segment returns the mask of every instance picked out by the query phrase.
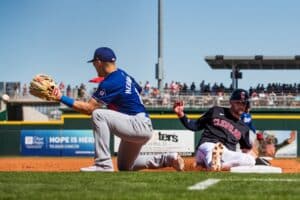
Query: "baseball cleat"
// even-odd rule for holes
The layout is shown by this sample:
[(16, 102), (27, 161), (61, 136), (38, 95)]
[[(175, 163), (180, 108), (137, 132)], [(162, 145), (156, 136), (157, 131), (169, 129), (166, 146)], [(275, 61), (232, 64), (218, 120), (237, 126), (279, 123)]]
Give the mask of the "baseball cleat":
[(222, 143), (218, 142), (215, 146), (212, 152), (211, 170), (212, 169), (214, 171), (221, 171), (222, 168), (221, 161), (223, 153), (224, 147)]
[(94, 165), (93, 166), (85, 167), (81, 168), (80, 171), (83, 172), (114, 172), (114, 169), (110, 168), (105, 168), (107, 169)]
[(172, 166), (175, 170), (176, 168), (176, 171), (184, 171), (184, 167), (185, 165), (184, 160), (177, 152), (174, 156), (174, 158), (172, 162)]

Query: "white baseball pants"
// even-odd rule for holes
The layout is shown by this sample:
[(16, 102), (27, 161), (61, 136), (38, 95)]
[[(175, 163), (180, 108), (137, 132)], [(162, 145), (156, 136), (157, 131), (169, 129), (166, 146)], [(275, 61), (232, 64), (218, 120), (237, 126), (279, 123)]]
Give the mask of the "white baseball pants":
[[(237, 152), (229, 150), (224, 146), (224, 149), (221, 162), (222, 164), (222, 168), (228, 168), (236, 166), (254, 166), (255, 164), (255, 158), (249, 154), (240, 152)], [(215, 146), (215, 143), (214, 143), (207, 142), (200, 145), (196, 153), (196, 160), (197, 164), (204, 166), (207, 168), (211, 167), (212, 156), (212, 152)]]

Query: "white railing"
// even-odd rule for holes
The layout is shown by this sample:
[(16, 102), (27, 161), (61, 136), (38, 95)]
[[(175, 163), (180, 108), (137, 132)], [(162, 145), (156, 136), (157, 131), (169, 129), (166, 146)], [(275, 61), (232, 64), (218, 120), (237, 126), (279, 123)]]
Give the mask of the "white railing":
[[(169, 93), (164, 93), (166, 94), (159, 95), (155, 97), (151, 95), (146, 96), (142, 96), (142, 99), (146, 107), (157, 108), (172, 108), (174, 103), (179, 100), (184, 102), (186, 108), (205, 108), (215, 106), (220, 106), (229, 107), (229, 93), (222, 96), (212, 95), (208, 94), (204, 95), (182, 95), (178, 94), (174, 95), (170, 95)], [(265, 95), (267, 96), (260, 97), (250, 98), (251, 106), (253, 108), (300, 108), (300, 96), (286, 95), (275, 95), (277, 96)], [(10, 97), (10, 101), (31, 101), (38, 100), (37, 98), (30, 95), (24, 96)], [(76, 98), (79, 100), (86, 101), (91, 97), (86, 96), (81, 99)]]

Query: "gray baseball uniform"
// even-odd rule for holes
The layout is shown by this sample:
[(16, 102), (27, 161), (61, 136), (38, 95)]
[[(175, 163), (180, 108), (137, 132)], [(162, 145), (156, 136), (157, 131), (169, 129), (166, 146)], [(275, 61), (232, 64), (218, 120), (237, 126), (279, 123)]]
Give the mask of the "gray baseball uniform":
[(113, 169), (110, 150), (109, 146), (110, 142), (110, 132), (121, 138), (121, 141), (118, 152), (118, 170), (136, 170), (148, 168), (157, 168), (171, 166), (174, 158), (173, 154), (149, 155), (139, 155), (142, 146), (150, 140), (152, 136), (152, 127), (151, 120), (146, 115), (146, 113), (140, 113), (133, 116), (110, 110), (102, 109), (98, 109), (93, 112), (92, 116), (94, 129), (95, 145), (95, 164), (105, 170), (108, 169)]
[(117, 70), (108, 75), (99, 85), (97, 90), (92, 97), (99, 102), (106, 105), (110, 109), (97, 109), (93, 111), (92, 116), (94, 130), (95, 144), (95, 164), (97, 167), (97, 171), (111, 171), (113, 168), (109, 146), (111, 133), (121, 138), (121, 141), (118, 152), (118, 166), (119, 170), (137, 170), (147, 168), (157, 168), (171, 166), (174, 159), (177, 159), (177, 154), (165, 154), (153, 156), (143, 156), (139, 155), (141, 148), (152, 136), (152, 124), (139, 95), (141, 88), (134, 79), (121, 69), (117, 69)]

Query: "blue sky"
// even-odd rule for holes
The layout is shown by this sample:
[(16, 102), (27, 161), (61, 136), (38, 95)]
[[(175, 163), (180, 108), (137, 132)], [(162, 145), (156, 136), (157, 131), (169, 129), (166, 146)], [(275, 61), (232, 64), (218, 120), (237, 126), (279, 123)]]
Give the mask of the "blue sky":
[[(139, 81), (149, 80), (152, 85), (156, 85), (155, 74), (155, 64), (157, 60), (157, 0), (0, 0), (0, 81), (20, 81), (27, 84), (36, 73), (45, 73), (51, 75), (58, 82), (62, 81), (66, 84), (78, 85), (85, 82), (89, 86), (95, 86), (87, 83), (89, 79), (96, 76), (95, 70), (91, 64), (86, 63), (92, 56), (95, 49), (101, 46), (108, 46), (115, 50), (117, 57), (117, 65), (125, 70)], [(204, 56), (217, 54), (230, 55), (293, 55), (300, 54), (300, 28), (299, 24), (300, 16), (300, 1), (294, 0), (277, 1), (267, 0), (253, 0), (249, 1), (233, 0), (164, 0), (164, 54), (165, 82), (171, 82), (172, 80), (189, 83), (195, 81), (198, 86), (201, 81), (223, 83), (227, 86), (231, 83), (229, 71), (219, 70), (212, 70), (204, 61)], [(261, 83), (276, 82), (293, 83), (298, 81), (299, 71), (274, 71), (243, 71), (243, 78), (238, 85), (245, 88)]]

